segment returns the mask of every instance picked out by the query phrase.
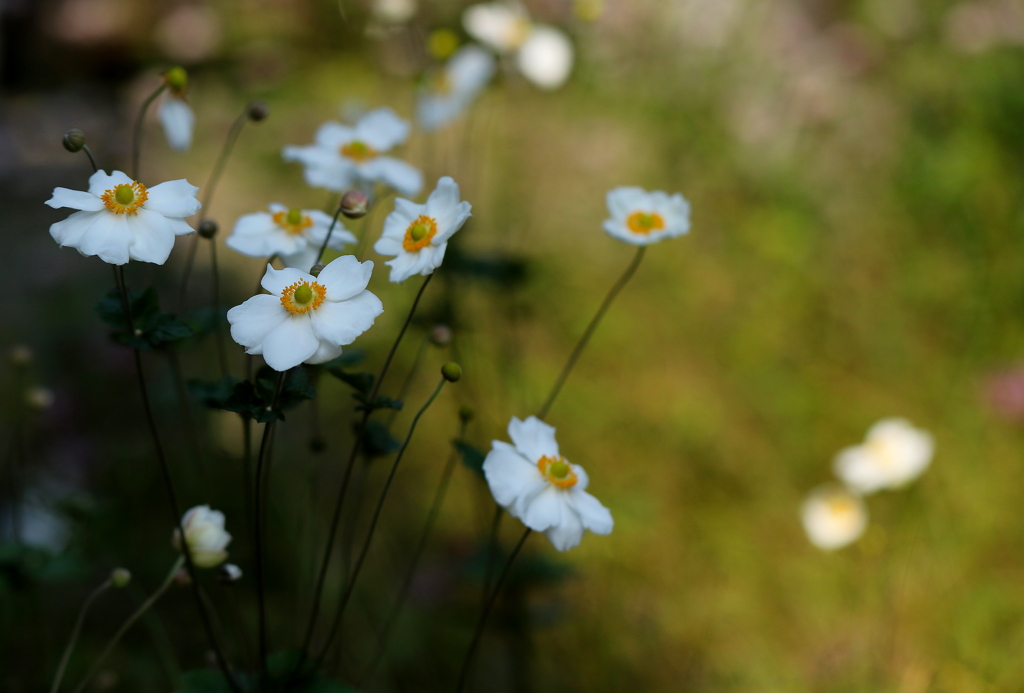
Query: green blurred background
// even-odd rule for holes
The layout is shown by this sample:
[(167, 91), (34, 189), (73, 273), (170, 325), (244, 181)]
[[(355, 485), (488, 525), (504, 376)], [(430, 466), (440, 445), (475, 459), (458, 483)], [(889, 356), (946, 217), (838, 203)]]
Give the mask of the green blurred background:
[[(389, 387), (399, 388), (434, 322), (450, 323), (456, 338), (447, 349), (426, 345), (407, 400), (413, 412), (434, 387), (438, 365), (455, 357), (466, 371), (424, 418), (397, 484), (346, 627), (342, 677), (362, 669), (458, 428), (457, 407), (468, 402), (478, 412), (465, 437), (484, 451), (512, 417), (534, 413), (604, 293), (630, 260), (633, 250), (602, 232), (605, 191), (620, 184), (683, 192), (694, 208), (691, 235), (656, 245), (608, 315), (549, 416), (566, 457), (588, 469), (592, 492), (614, 513), (616, 530), (561, 556), (535, 536), (480, 652), (478, 691), (693, 691), (1006, 692), (1024, 689), (1024, 525), (1021, 454), (1024, 275), (1024, 5), (1015, 0), (606, 0), (597, 19), (582, 21), (570, 0), (531, 0), (533, 17), (566, 29), (577, 47), (574, 74), (562, 91), (543, 94), (512, 73), (500, 75), (466, 117), (433, 136), (416, 131), (400, 155), (423, 169), (429, 189), (439, 175), (454, 175), (474, 212), (399, 353)], [(117, 626), (174, 561), (166, 501), (133, 388), (130, 353), (111, 342), (93, 307), (111, 283), (104, 263), (55, 246), (46, 228), (67, 214), (42, 206), (53, 187), (84, 188), (89, 164), (59, 145), (64, 130), (82, 127), (103, 168), (125, 168), (132, 117), (169, 64), (189, 68), (197, 141), (188, 155), (169, 153), (155, 118), (146, 125), (142, 179), (204, 182), (230, 123), (252, 97), (269, 103), (271, 118), (244, 130), (209, 213), (219, 222), (225, 308), (250, 296), (262, 263), (227, 250), (222, 241), (235, 218), (275, 202), (318, 209), (328, 196), (303, 184), (300, 167), (281, 161), (281, 146), (308, 143), (320, 122), (382, 105), (411, 118), (417, 81), (431, 64), (424, 38), (440, 27), (461, 31), (462, 2), (422, 2), (411, 21), (391, 25), (354, 0), (5, 0), (0, 9), (0, 226), (4, 243), (2, 346), (29, 345), (35, 356), (28, 379), (53, 390), (53, 405), (26, 415), (24, 465), (5, 460), (3, 542), (0, 546), (0, 690), (46, 691), (81, 601), (115, 565), (134, 572), (133, 588), (105, 596), (87, 623), (64, 688), (76, 683)], [(332, 497), (351, 438), (351, 398), (343, 383), (322, 378), (318, 405), (295, 408), (279, 432), (270, 488), (271, 639), (279, 649), (299, 640)], [(450, 690), (479, 603), (480, 555), (491, 514), (487, 489), (471, 471), (460, 467), (384, 666), (364, 690)], [(238, 417), (176, 400), (168, 357), (153, 353), (146, 362), (184, 504), (208, 503), (228, 514), (232, 557), (248, 574), (238, 586), (206, 585), (241, 660), (253, 656), (251, 543), (242, 526)], [(905, 416), (937, 438), (935, 463), (912, 488), (870, 497), (871, 526), (858, 544), (825, 554), (805, 540), (798, 507), (808, 490), (831, 478), (830, 459), (881, 417)], [(188, 590), (176, 588), (119, 646), (93, 691), (172, 691), (180, 672), (206, 665), (205, 643)], [(386, 311), (356, 345), (376, 372), (414, 296), (415, 282), (392, 286), (370, 247), (392, 202), (350, 229), (370, 239), (361, 255), (379, 264), (370, 286)], [(131, 286), (156, 285), (171, 308), (186, 246), (181, 240), (166, 267), (128, 266)], [(13, 447), (25, 383), (5, 368), (3, 445)], [(217, 376), (211, 338), (182, 350), (181, 367), (190, 379)], [(189, 304), (209, 305), (209, 253), (202, 246)], [(372, 499), (388, 466), (374, 461), (357, 487)], [(510, 548), (521, 528), (506, 518), (502, 537)], [(408, 410), (394, 421), (399, 436), (412, 417)], [(241, 350), (232, 346), (232, 367), (241, 375)]]

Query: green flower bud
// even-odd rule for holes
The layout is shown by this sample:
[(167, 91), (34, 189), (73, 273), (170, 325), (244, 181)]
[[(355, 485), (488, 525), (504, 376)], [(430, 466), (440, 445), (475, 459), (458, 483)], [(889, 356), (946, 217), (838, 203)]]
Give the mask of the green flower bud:
[(309, 273), (314, 277), (318, 277), (320, 273), (324, 268), (324, 264), (317, 263), (310, 269)]
[(467, 404), (462, 404), (459, 409), (458, 412), (459, 417), (462, 422), (467, 423), (472, 420), (475, 414), (473, 407)]
[(199, 225), (197, 232), (202, 238), (211, 239), (216, 235), (219, 229), (219, 225), (215, 220), (209, 219), (204, 219)]
[(248, 108), (248, 116), (251, 121), (256, 122), (260, 122), (266, 119), (269, 114), (269, 106), (263, 101), (256, 100), (249, 103)]
[(357, 219), (365, 216), (368, 210), (368, 198), (364, 192), (357, 190), (350, 190), (343, 195), (340, 205), (342, 212), (348, 219)]
[(450, 382), (456, 382), (462, 377), (462, 370), (460, 365), (454, 362), (448, 362), (443, 365), (441, 369), (441, 373), (446, 380)]
[(131, 582), (131, 573), (127, 569), (121, 568), (115, 568), (110, 575), (110, 582), (113, 587), (120, 589), (124, 588)]
[(163, 76), (167, 86), (175, 92), (180, 93), (186, 89), (188, 84), (188, 73), (183, 67), (178, 66), (168, 69)]
[(71, 129), (64, 134), (63, 139), (63, 145), (66, 150), (73, 153), (76, 153), (82, 150), (86, 143), (86, 140), (84, 132), (78, 129)]

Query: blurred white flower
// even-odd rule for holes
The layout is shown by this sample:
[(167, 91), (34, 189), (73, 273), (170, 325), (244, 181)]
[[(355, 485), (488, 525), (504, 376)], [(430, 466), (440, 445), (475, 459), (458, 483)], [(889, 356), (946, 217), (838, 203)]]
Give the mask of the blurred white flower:
[(165, 263), (173, 246), (175, 236), (195, 232), (183, 219), (196, 213), (201, 206), (196, 197), (197, 188), (183, 179), (163, 183), (148, 189), (140, 182), (134, 181), (121, 171), (114, 171), (109, 175), (101, 170), (91, 175), (87, 193), (58, 187), (46, 204), (54, 208), (66, 207), (79, 210), (65, 220), (51, 225), (50, 233), (60, 246), (71, 246), (85, 256), (97, 256), (109, 264), (124, 265), (131, 259), (159, 264)]
[(192, 109), (184, 99), (172, 93), (163, 98), (159, 111), (159, 117), (165, 133), (169, 146), (176, 151), (187, 151), (192, 143), (195, 119)]
[[(229, 553), (225, 550), (233, 537), (225, 530), (225, 517), (222, 512), (211, 510), (208, 505), (195, 506), (186, 512), (181, 521), (186, 543), (193, 563), (197, 568), (212, 568), (225, 561)], [(181, 533), (175, 528), (172, 543), (177, 551), (182, 552)]]
[(544, 532), (557, 550), (565, 551), (578, 546), (586, 529), (601, 535), (610, 534), (613, 528), (613, 519), (608, 509), (585, 490), (590, 480), (581, 466), (570, 463), (560, 455), (554, 428), (532, 416), (523, 421), (513, 417), (508, 425), (508, 432), (513, 444), (495, 440), (483, 464), (483, 470), (496, 502), (531, 529)]
[(420, 93), (417, 103), (417, 119), (424, 130), (435, 130), (447, 124), (459, 116), (477, 97), (484, 89), (493, 77), (496, 67), (496, 61), (491, 53), (475, 45), (467, 45), (456, 52), (430, 82), (428, 87)]
[(395, 210), (386, 218), (382, 235), (373, 248), (378, 254), (396, 256), (385, 264), (391, 267), (390, 281), (398, 283), (416, 274), (427, 276), (442, 264), (449, 238), (458, 231), (470, 216), (471, 204), (460, 200), (459, 185), (451, 177), (442, 177), (424, 205), (420, 205), (402, 198), (395, 199)]
[(518, 3), (497, 1), (471, 5), (464, 12), (462, 18), (463, 26), (472, 37), (500, 53), (510, 52), (520, 47), (526, 39), (531, 29), (531, 21), (524, 7)]
[(406, 141), (409, 133), (409, 124), (400, 118), (390, 108), (381, 108), (364, 114), (355, 125), (350, 127), (337, 122), (326, 122), (318, 129), (314, 144), (305, 146), (286, 146), (283, 151), (284, 160), (303, 163), (306, 182), (310, 185), (338, 192), (357, 186), (368, 187), (380, 182), (407, 196), (417, 196), (422, 186), (422, 174), (415, 168), (403, 161), (383, 154)]
[[(270, 212), (257, 212), (240, 217), (226, 241), (227, 246), (245, 255), (266, 258), (276, 254), (288, 266), (308, 271), (317, 260), (317, 255), (331, 225), (332, 217), (319, 210), (290, 209), (280, 204), (273, 203), (269, 205)], [(329, 248), (341, 251), (346, 244), (356, 243), (356, 237), (346, 229), (339, 218), (330, 236)]]
[(619, 187), (607, 193), (607, 204), (611, 217), (604, 222), (605, 231), (619, 239), (635, 245), (648, 245), (664, 239), (686, 234), (690, 228), (690, 206), (681, 194), (669, 195), (663, 191), (648, 192), (638, 187)]
[(360, 262), (353, 256), (341, 256), (323, 268), (317, 277), (295, 268), (276, 270), (269, 264), (261, 285), (270, 293), (257, 295), (228, 311), (227, 318), (231, 326), (231, 337), (245, 348), (247, 354), (262, 354), (267, 364), (277, 371), (284, 371), (303, 363), (323, 363), (339, 356), (343, 346), (351, 343), (370, 327), (383, 310), (380, 300), (366, 289), (373, 267), (373, 261)]
[(804, 528), (811, 543), (822, 550), (833, 550), (841, 548), (858, 539), (866, 529), (868, 518), (866, 507), (859, 496), (838, 485), (825, 485), (816, 489), (809, 494), (802, 506), (801, 515)]
[(386, 23), (395, 24), (401, 24), (406, 22), (414, 16), (417, 10), (417, 4), (416, 0), (374, 0), (372, 7), (373, 15), (379, 20)]
[(888, 418), (877, 422), (869, 429), (864, 443), (841, 450), (834, 460), (834, 472), (847, 486), (858, 492), (867, 494), (883, 489), (894, 489), (905, 485), (918, 477), (930, 464), (934, 450), (934, 440), (928, 432), (914, 427), (907, 420), (900, 418)]
[(547, 90), (556, 90), (566, 82), (571, 72), (574, 58), (573, 46), (567, 35), (560, 30), (549, 26), (537, 25), (532, 29), (516, 55), (516, 65), (523, 76), (540, 88)]

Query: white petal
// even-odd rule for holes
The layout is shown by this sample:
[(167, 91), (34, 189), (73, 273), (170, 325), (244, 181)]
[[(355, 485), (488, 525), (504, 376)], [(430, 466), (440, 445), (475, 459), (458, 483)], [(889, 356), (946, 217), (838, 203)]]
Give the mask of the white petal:
[(133, 241), (133, 235), (125, 215), (118, 215), (110, 213), (100, 213), (101, 215), (97, 220), (83, 235), (77, 247), (82, 254), (88, 256), (95, 255), (107, 263), (119, 265), (126, 264), (129, 260), (129, 249)]
[(383, 312), (382, 302), (370, 291), (363, 291), (350, 299), (336, 302), (328, 300), (323, 302), (318, 309), (311, 311), (311, 322), (314, 333), (321, 340), (343, 346), (351, 343), (360, 335), (371, 327), (376, 317)]
[(85, 211), (94, 212), (104, 209), (105, 205), (102, 199), (88, 192), (72, 190), (65, 188), (59, 187), (54, 189), (52, 197), (44, 203), (53, 208), (68, 208)]
[(190, 216), (199, 211), (201, 204), (196, 197), (199, 188), (190, 184), (184, 179), (165, 182), (148, 189), (148, 198), (143, 205), (145, 209), (173, 218), (182, 218)]
[(380, 255), (391, 256), (395, 256), (403, 251), (402, 241), (391, 237), (382, 236), (374, 245), (374, 251)]
[(165, 220), (170, 228), (176, 236), (193, 234), (195, 231), (184, 219), (165, 217)]
[(392, 157), (380, 156), (370, 161), (362, 167), (362, 172), (369, 180), (382, 182), (402, 194), (410, 197), (418, 195), (423, 185), (422, 175), (420, 171), (406, 162)]
[(111, 174), (107, 174), (102, 169), (89, 176), (89, 193), (99, 197), (105, 192), (114, 188), (119, 185), (130, 184), (134, 181), (124, 173), (120, 171), (114, 170)]
[(284, 147), (283, 154), (285, 160), (301, 162), (304, 166), (304, 178), (309, 186), (323, 188), (337, 192), (346, 190), (354, 186), (356, 182), (356, 172), (353, 166), (341, 157), (337, 150), (328, 150), (315, 145), (304, 147)]
[(275, 370), (284, 371), (302, 363), (313, 356), (320, 349), (320, 340), (315, 336), (308, 314), (291, 316), (274, 329), (264, 338), (262, 346), (264, 361)]
[(242, 346), (249, 348), (260, 345), (269, 333), (289, 318), (289, 314), (280, 301), (279, 297), (267, 294), (260, 294), (250, 298), (240, 305), (234, 307), (227, 312), (227, 319), (231, 326), (230, 331), (232, 339)]
[(584, 534), (584, 528), (580, 519), (574, 512), (568, 512), (564, 515), (562, 523), (545, 531), (545, 534), (551, 542), (555, 549), (562, 552), (567, 551), (578, 546), (581, 541)]
[(101, 222), (106, 223), (107, 218), (110, 214), (105, 210), (101, 212), (77, 212), (72, 214), (65, 220), (52, 224), (50, 228), (50, 234), (59, 245), (77, 248), (82, 238), (94, 224)]
[(471, 206), (469, 202), (464, 201), (459, 203), (453, 208), (446, 211), (438, 217), (439, 232), (430, 240), (433, 245), (440, 245), (445, 243), (461, 228), (471, 215)]
[(593, 496), (579, 488), (579, 484), (568, 490), (569, 505), (578, 513), (584, 527), (599, 535), (609, 535), (615, 525), (610, 511)]
[(542, 89), (553, 90), (562, 86), (570, 75), (573, 62), (573, 47), (571, 41), (562, 31), (550, 26), (536, 25), (521, 47), (516, 57), (517, 66), (526, 78)]
[(175, 235), (166, 218), (154, 212), (139, 208), (136, 215), (128, 217), (128, 223), (133, 235), (133, 240), (129, 249), (131, 259), (158, 264), (165, 263), (174, 245)]
[(365, 143), (379, 152), (385, 152), (402, 143), (407, 139), (409, 132), (409, 124), (398, 116), (389, 108), (384, 107), (371, 111), (361, 118), (356, 126), (355, 138)]
[(649, 204), (648, 194), (643, 188), (632, 186), (622, 186), (609, 191), (606, 196), (606, 202), (610, 213), (614, 219), (623, 221), (631, 214), (637, 210), (647, 208)]
[(226, 245), (236, 251), (252, 257), (268, 257), (275, 253), (268, 248), (268, 236), (278, 229), (271, 216), (266, 213), (261, 212), (244, 215), (237, 220), (231, 233), (226, 240)]
[(418, 254), (410, 253), (402, 250), (394, 259), (386, 262), (387, 266), (391, 267), (391, 271), (389, 277), (389, 281), (393, 283), (400, 283), (404, 281), (415, 274), (418, 260)]
[(170, 147), (177, 151), (187, 151), (190, 147), (192, 142), (195, 118), (192, 110), (184, 100), (171, 96), (163, 99), (159, 112), (160, 120)]
[(372, 261), (359, 262), (355, 256), (350, 255), (337, 258), (324, 267), (317, 279), (327, 290), (327, 301), (341, 301), (354, 296), (365, 289), (370, 279), (374, 265)]
[(503, 2), (490, 2), (473, 5), (465, 10), (462, 17), (463, 25), (469, 35), (499, 52), (504, 52), (512, 50), (521, 44), (529, 24), (525, 13), (520, 7)]
[(555, 428), (545, 423), (533, 415), (522, 421), (515, 417), (512, 418), (508, 426), (508, 433), (518, 451), (535, 464), (543, 456), (555, 457), (559, 456), (559, 449), (555, 437)]
[(306, 359), (305, 363), (312, 364), (317, 364), (324, 363), (340, 356), (343, 350), (341, 346), (337, 345), (321, 340), (318, 350), (310, 357)]
[[(546, 488), (536, 495), (524, 509), (521, 519), (525, 525), (536, 531), (543, 531), (562, 523), (565, 499), (564, 492), (549, 483)], [(565, 514), (573, 514), (569, 512)]]
[(266, 273), (261, 281), (261, 286), (273, 295), (280, 296), (284, 289), (293, 284), (299, 281), (304, 281), (311, 284), (316, 279), (306, 272), (293, 268), (286, 268), (279, 270), (274, 269), (270, 264), (268, 264)]
[(421, 215), (425, 213), (425, 205), (420, 205), (403, 198), (396, 198), (394, 209), (385, 220), (382, 236), (402, 241), (409, 226)]
[(493, 496), (498, 504), (509, 509), (524, 491), (544, 479), (538, 468), (501, 441), (494, 441), (492, 449), (487, 455), (483, 464), (483, 471)]
[(464, 100), (472, 98), (489, 83), (496, 71), (496, 60), (490, 52), (476, 45), (470, 44), (459, 49), (449, 60), (446, 67), (447, 78), (452, 85), (455, 92)]
[(344, 144), (350, 142), (357, 137), (354, 129), (337, 122), (330, 121), (322, 124), (318, 129), (314, 139), (317, 146), (326, 149), (332, 149), (336, 151)]
[(285, 267), (294, 268), (307, 272), (311, 269), (316, 262), (319, 248), (308, 247), (294, 254), (279, 255), (280, 259)]

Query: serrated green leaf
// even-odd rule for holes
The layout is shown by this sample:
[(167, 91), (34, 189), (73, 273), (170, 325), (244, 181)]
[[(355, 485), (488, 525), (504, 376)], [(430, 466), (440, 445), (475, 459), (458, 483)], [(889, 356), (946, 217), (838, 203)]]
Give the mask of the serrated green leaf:
[(451, 442), (460, 454), (461, 460), (466, 467), (482, 477), (484, 476), (483, 469), (483, 464), (486, 456), (482, 451), (464, 440), (456, 439)]

